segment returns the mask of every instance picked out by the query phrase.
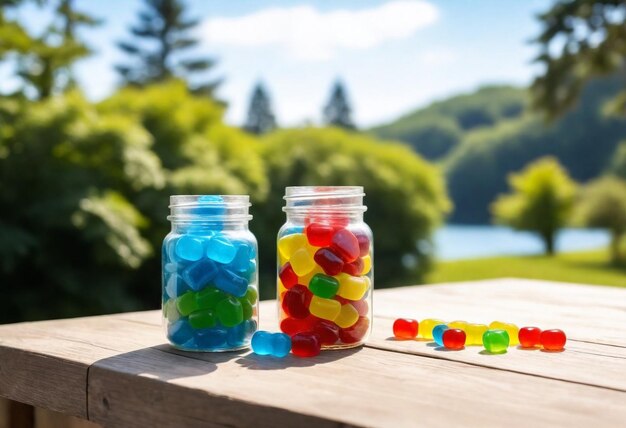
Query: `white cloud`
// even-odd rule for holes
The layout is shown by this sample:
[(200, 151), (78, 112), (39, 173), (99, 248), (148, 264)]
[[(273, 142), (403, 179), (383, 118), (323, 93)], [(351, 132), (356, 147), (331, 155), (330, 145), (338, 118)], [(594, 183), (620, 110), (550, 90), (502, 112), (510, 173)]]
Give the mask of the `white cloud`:
[(352, 10), (336, 10), (323, 13), (308, 5), (266, 9), (240, 17), (218, 17), (205, 21), (201, 29), (201, 36), (208, 44), (247, 47), (256, 47), (269, 46), (282, 48), (295, 58), (303, 60), (316, 61), (331, 59), (340, 50), (360, 50), (379, 46), (389, 41), (408, 38), (420, 29), (433, 24), (438, 18), (438, 11), (433, 5), (421, 0), (395, 0), (370, 9)]
[(439, 48), (441, 49), (427, 51), (420, 55), (419, 56), (419, 61), (423, 64), (429, 66), (441, 66), (448, 65), (456, 61), (456, 55), (451, 51), (444, 48)]

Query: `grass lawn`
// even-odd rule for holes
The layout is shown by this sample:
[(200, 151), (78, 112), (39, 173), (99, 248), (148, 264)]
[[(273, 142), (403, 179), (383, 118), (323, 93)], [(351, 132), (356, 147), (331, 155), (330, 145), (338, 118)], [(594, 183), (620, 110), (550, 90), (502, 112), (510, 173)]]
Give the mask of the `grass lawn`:
[(626, 287), (626, 268), (618, 268), (609, 264), (608, 249), (558, 254), (554, 257), (540, 256), (508, 256), (466, 260), (436, 262), (433, 269), (426, 277), (426, 283), (433, 283), (474, 280), (507, 277), (512, 277), (549, 280), (567, 282), (606, 285), (622, 287)]

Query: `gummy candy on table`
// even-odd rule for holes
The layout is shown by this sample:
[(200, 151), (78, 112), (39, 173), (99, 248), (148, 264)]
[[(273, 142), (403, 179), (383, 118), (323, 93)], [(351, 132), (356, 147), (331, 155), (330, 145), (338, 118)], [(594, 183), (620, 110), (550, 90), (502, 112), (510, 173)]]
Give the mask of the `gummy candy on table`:
[(359, 318), (359, 314), (355, 307), (348, 303), (348, 304), (341, 305), (341, 309), (338, 316), (333, 321), (341, 328), (349, 328), (357, 322)]
[(216, 317), (215, 312), (211, 309), (202, 309), (192, 312), (189, 316), (189, 324), (195, 329), (202, 329), (216, 326)]
[(544, 330), (541, 334), (541, 344), (544, 350), (554, 351), (558, 351), (563, 350), (566, 343), (566, 337), (565, 333), (561, 330), (557, 329), (552, 329), (550, 330)]
[(468, 325), (468, 322), (459, 320), (455, 321), (454, 321), (447, 323), (447, 326), (451, 329), (460, 329), (465, 331)]
[(468, 323), (465, 329), (466, 335), (466, 345), (478, 345), (482, 346), (483, 342), (483, 334), (489, 329), (487, 325), (480, 324)]
[(358, 277), (352, 276), (345, 273), (341, 273), (335, 277), (339, 282), (339, 289), (337, 293), (340, 296), (350, 300), (360, 300), (366, 293), (371, 283), (371, 282), (367, 276)]
[(334, 234), (332, 238), (331, 249), (342, 258), (344, 262), (351, 262), (360, 256), (360, 252), (359, 243), (356, 236), (353, 233), (346, 229), (339, 229)]
[(286, 264), (282, 266), (279, 272), (279, 277), (282, 283), (285, 288), (289, 289), (298, 284), (298, 277), (293, 270), (290, 263), (286, 263)]
[(492, 354), (498, 354), (507, 352), (507, 347), (508, 349), (510, 339), (507, 331), (500, 329), (492, 330), (490, 329), (483, 334), (483, 345), (486, 351)]
[(225, 292), (233, 295), (237, 297), (242, 297), (246, 294), (248, 287), (248, 281), (244, 278), (226, 269), (221, 269), (214, 279), (214, 283), (215, 287)]
[(301, 233), (296, 233), (279, 238), (277, 245), (279, 253), (284, 259), (289, 260), (294, 252), (302, 248), (308, 248), (307, 243), (308, 245), (307, 239), (305, 235)]
[(369, 254), (370, 246), (370, 239), (367, 234), (361, 231), (355, 231), (354, 234), (356, 236), (359, 246), (360, 252), (360, 256), (363, 257), (367, 256)]
[(324, 271), (328, 275), (333, 276), (339, 274), (343, 270), (344, 266), (343, 260), (329, 249), (327, 248), (319, 248), (314, 255), (314, 260)]
[(312, 331), (318, 335), (320, 339), (322, 346), (327, 346), (335, 344), (339, 339), (339, 333), (340, 329), (335, 323), (327, 320), (320, 319), (316, 321), (312, 329)]
[(506, 323), (499, 321), (494, 321), (489, 325), (489, 329), (493, 330), (498, 329), (507, 331), (510, 339), (510, 346), (519, 345), (518, 335), (519, 329), (515, 324), (510, 323)]
[(422, 338), (427, 339), (433, 339), (433, 328), (437, 325), (441, 324), (445, 324), (445, 322), (441, 320), (437, 319), (424, 319), (419, 323), (420, 327), (419, 331)]
[(258, 355), (271, 355), (273, 352), (272, 333), (267, 331), (263, 331), (259, 330), (254, 333), (251, 340), (251, 346), (254, 353)]
[(371, 261), (371, 257), (370, 255), (366, 255), (361, 258), (363, 262), (363, 268), (360, 274), (363, 275), (365, 275), (369, 273), (371, 269), (372, 264)]
[(442, 337), (443, 346), (448, 349), (457, 350), (463, 349), (465, 345), (466, 341), (466, 335), (465, 331), (461, 329), (450, 328), (444, 331)]
[(433, 340), (438, 344), (436, 345), (443, 346), (443, 333), (447, 330), (449, 329), (447, 325), (443, 324), (439, 324), (434, 327), (432, 332), (433, 338)]
[(196, 294), (197, 306), (201, 309), (214, 309), (219, 302), (227, 297), (225, 293), (215, 288), (211, 287), (207, 287)]
[(176, 241), (175, 246), (175, 254), (179, 260), (194, 261), (198, 261), (203, 257), (204, 253), (204, 241), (202, 238), (185, 235), (179, 237)]
[(327, 224), (319, 223), (314, 222), (307, 225), (305, 229), (305, 233), (310, 244), (317, 247), (327, 247), (331, 245), (331, 241), (335, 230), (333, 226)]
[(230, 296), (225, 299), (219, 302), (216, 307), (216, 313), (219, 320), (222, 325), (227, 327), (231, 327), (237, 325), (243, 321), (243, 309), (240, 302), (235, 298)]
[(227, 264), (232, 262), (236, 255), (237, 250), (230, 240), (224, 236), (213, 236), (209, 241), (207, 245), (207, 256), (211, 259), (219, 263), (223, 264)]
[(313, 255), (309, 252), (307, 248), (301, 248), (293, 253), (290, 259), (290, 264), (294, 272), (299, 276), (303, 276), (311, 272), (316, 265)]
[(185, 319), (179, 319), (178, 321), (169, 324), (167, 328), (168, 332), (168, 337), (171, 342), (179, 346), (181, 346), (190, 340), (194, 337), (194, 330)]
[(204, 259), (188, 266), (183, 270), (182, 275), (183, 278), (190, 287), (195, 290), (199, 290), (213, 279), (217, 273), (217, 267), (214, 262), (208, 259)]
[(196, 336), (196, 343), (198, 349), (213, 349), (221, 347), (225, 345), (227, 340), (227, 330), (222, 327), (215, 327), (199, 331)]
[(316, 274), (311, 280), (309, 284), (309, 290), (315, 295), (324, 298), (331, 298), (335, 296), (339, 288), (339, 281), (331, 276), (329, 276), (322, 274)]
[(321, 298), (317, 296), (313, 296), (310, 303), (309, 308), (310, 313), (316, 317), (333, 321), (338, 317), (341, 311), (342, 305), (338, 301), (330, 299)]
[(291, 318), (289, 317), (282, 320), (280, 324), (280, 330), (290, 336), (292, 336), (298, 333), (309, 331), (313, 329), (314, 325), (318, 320), (316, 317), (310, 316), (309, 317), (302, 319)]
[(364, 264), (363, 259), (359, 257), (355, 261), (348, 263), (344, 264), (343, 268), (343, 272), (353, 276), (359, 276), (363, 270), (364, 268)]
[(518, 335), (518, 339), (521, 347), (526, 348), (534, 348), (541, 344), (541, 336), (542, 330), (536, 327), (524, 327), (519, 329)]
[(419, 329), (419, 325), (418, 321), (413, 319), (408, 319), (400, 318), (395, 320), (392, 327), (394, 336), (399, 339), (414, 339), (418, 334)]
[(287, 316), (298, 319), (303, 319), (309, 316), (310, 312), (309, 304), (311, 300), (311, 292), (305, 287), (298, 284), (283, 294), (281, 305), (283, 310)]
[(315, 333), (309, 332), (301, 332), (303, 333), (298, 333), (291, 337), (292, 348), (291, 350), (293, 354), (299, 357), (313, 357), (319, 354), (321, 349), (321, 342), (319, 337)]
[(181, 315), (186, 316), (199, 309), (198, 302), (197, 303), (196, 293), (190, 291), (177, 298), (176, 302), (176, 306), (178, 310)]
[(347, 344), (351, 344), (359, 342), (363, 340), (367, 333), (370, 325), (369, 318), (361, 316), (357, 322), (353, 326), (346, 329), (340, 329), (339, 335), (341, 342)]
[(272, 348), (273, 350), (272, 355), (281, 358), (287, 356), (291, 350), (291, 338), (287, 335), (283, 333), (274, 333), (272, 336)]

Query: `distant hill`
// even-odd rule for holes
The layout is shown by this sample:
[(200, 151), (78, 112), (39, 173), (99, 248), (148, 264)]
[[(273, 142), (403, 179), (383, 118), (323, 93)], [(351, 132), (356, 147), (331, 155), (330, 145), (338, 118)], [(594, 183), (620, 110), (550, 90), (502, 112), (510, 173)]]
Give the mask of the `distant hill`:
[(545, 155), (555, 155), (577, 181), (585, 181), (602, 173), (608, 166), (620, 140), (626, 139), (626, 120), (602, 114), (604, 103), (622, 87), (622, 81), (616, 77), (596, 80), (587, 85), (578, 104), (574, 109), (552, 124), (545, 123), (542, 118), (528, 108), (526, 91), (522, 89), (504, 86), (483, 88), (472, 94), (457, 96), (411, 113), (387, 125), (375, 128), (370, 131), (383, 138), (401, 140), (428, 159), (436, 160), (445, 167), (450, 196), (456, 206), (449, 221), (460, 223), (486, 223), (490, 221), (489, 206), (498, 194), (507, 190), (506, 178), (509, 173), (519, 170), (532, 160)]
[(466, 132), (479, 127), (492, 126), (504, 119), (519, 117), (526, 107), (527, 96), (524, 89), (508, 86), (486, 86), (473, 93), (460, 95), (434, 103), (429, 106), (410, 113), (386, 125), (375, 127), (370, 130), (373, 134), (384, 139), (400, 140), (412, 146), (416, 152), (428, 159), (435, 160), (443, 158), (454, 148), (458, 145)]

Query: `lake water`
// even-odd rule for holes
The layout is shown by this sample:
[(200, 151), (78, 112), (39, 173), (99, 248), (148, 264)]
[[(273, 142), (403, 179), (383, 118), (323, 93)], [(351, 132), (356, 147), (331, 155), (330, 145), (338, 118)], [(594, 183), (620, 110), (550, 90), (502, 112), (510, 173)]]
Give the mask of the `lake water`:
[[(449, 260), (488, 257), (502, 255), (527, 255), (543, 253), (543, 243), (534, 233), (515, 231), (507, 227), (486, 225), (446, 225), (436, 231), (434, 239), (436, 257), (441, 260)], [(606, 231), (589, 229), (562, 229), (556, 240), (556, 251), (571, 251), (592, 249), (608, 245), (610, 237)]]

